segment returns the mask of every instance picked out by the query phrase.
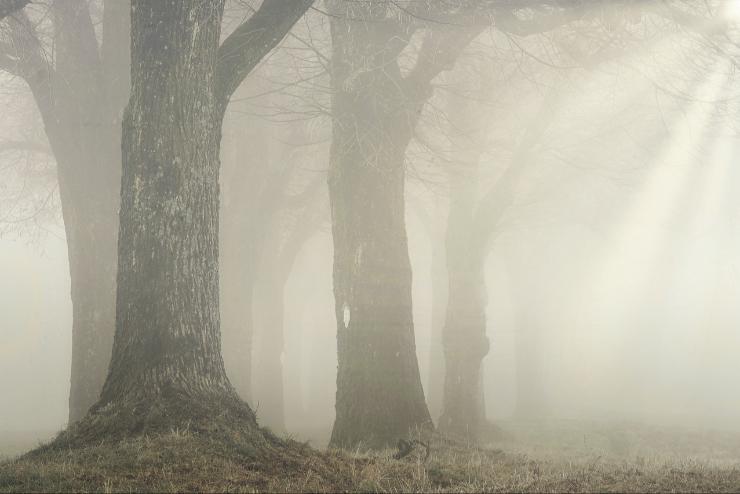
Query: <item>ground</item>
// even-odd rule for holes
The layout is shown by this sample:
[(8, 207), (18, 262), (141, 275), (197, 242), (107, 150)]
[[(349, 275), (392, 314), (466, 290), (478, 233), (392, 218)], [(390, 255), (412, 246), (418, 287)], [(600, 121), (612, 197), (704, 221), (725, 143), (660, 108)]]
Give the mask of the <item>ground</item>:
[[(286, 491), (311, 492), (478, 492), (482, 491), (563, 492), (694, 492), (698, 491), (735, 492), (740, 491), (740, 434), (734, 434), (627, 424), (563, 421), (500, 422), (500, 432), (480, 446), (454, 442), (435, 435), (423, 437), (432, 451), (425, 462), (423, 447), (401, 460), (393, 459), (394, 450), (374, 453), (329, 451), (291, 440), (256, 444), (239, 436), (214, 438), (184, 429), (109, 444), (103, 443), (72, 449), (47, 449), (0, 463), (0, 491), (81, 491), (126, 492), (149, 491), (168, 492), (191, 491), (222, 492)], [(0, 435), (0, 452), (15, 454), (23, 441), (10, 445), (7, 436)]]

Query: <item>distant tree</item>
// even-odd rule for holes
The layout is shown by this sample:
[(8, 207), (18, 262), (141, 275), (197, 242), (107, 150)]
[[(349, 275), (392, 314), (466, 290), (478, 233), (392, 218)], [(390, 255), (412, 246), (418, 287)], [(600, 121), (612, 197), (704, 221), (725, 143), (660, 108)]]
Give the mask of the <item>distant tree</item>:
[[(450, 105), (451, 136), (456, 150), (450, 170), (450, 208), (447, 225), (446, 250), (449, 283), (447, 313), (442, 337), (445, 356), (445, 376), (443, 408), (438, 427), (444, 432), (475, 439), (486, 424), (481, 364), (490, 347), (486, 333), (486, 308), (488, 301), (484, 267), (494, 238), (501, 232), (502, 218), (513, 205), (522, 179), (541, 158), (539, 154), (545, 135), (558, 118), (564, 86), (556, 77), (551, 77), (550, 87), (525, 125), (504, 170), (493, 184), (478, 196), (480, 149), (475, 143), (492, 117), (484, 115), (479, 103), (481, 96), (454, 99)], [(610, 5), (601, 1), (580, 7), (553, 4), (558, 22), (534, 22), (530, 29), (520, 30), (512, 23), (506, 28), (519, 37), (548, 32), (549, 58), (516, 45), (538, 64), (562, 67), (593, 69), (628, 53), (645, 38), (661, 32), (654, 27), (635, 35), (644, 12), (636, 5)], [(511, 286), (520, 300), (516, 300), (519, 411), (528, 414), (545, 401), (540, 362), (536, 360), (541, 347), (536, 322), (521, 299), (524, 291), (519, 280), (512, 280)], [(682, 12), (646, 4), (644, 13), (653, 15), (660, 21), (671, 19)], [(500, 87), (484, 81), (481, 86), (490, 92), (501, 91)], [(582, 70), (574, 73), (573, 78), (589, 75)]]
[(327, 20), (319, 9), (302, 19), (287, 36), (280, 49), (267, 58), (234, 96), (227, 115), (221, 181), (223, 194), (221, 243), (223, 256), (221, 274), (223, 352), (227, 373), (242, 397), (258, 404), (260, 421), (274, 430), (284, 430), (283, 383), (286, 377), (283, 370), (285, 364), (283, 327), (285, 304), (283, 289), (293, 269), (294, 258), (325, 219), (326, 161), (329, 126), (321, 85), (328, 77), (320, 47), (329, 37), (314, 35)]
[[(477, 199), (478, 169), (481, 151), (476, 152), (474, 146), (469, 152), (460, 154), (456, 172), (452, 174), (450, 205), (446, 241), (449, 293), (443, 337), (445, 356), (445, 377), (443, 409), (439, 424), (441, 431), (476, 438), (485, 422), (485, 408), (482, 402), (482, 387), (481, 362), (490, 349), (486, 332), (486, 308), (488, 301), (485, 279), (485, 262), (489, 252), (491, 238), (504, 213), (512, 206), (521, 177), (533, 163), (538, 144), (556, 114), (552, 92), (532, 118), (516, 148), (508, 165), (493, 187), (486, 191), (479, 203)], [(455, 120), (458, 129), (470, 129), (470, 123), (479, 122), (468, 111), (464, 118), (461, 112)], [(465, 105), (458, 102), (455, 107), (464, 109)]]
[[(230, 379), (243, 399), (258, 402), (261, 422), (275, 430), (284, 430), (282, 397), (283, 370), (283, 325), (284, 309), (283, 288), (292, 271), (294, 259), (307, 239), (314, 234), (326, 215), (323, 198), (325, 194), (325, 171), (313, 164), (325, 154), (323, 145), (319, 146), (319, 156), (306, 122), (299, 120), (281, 121), (272, 113), (279, 113), (287, 98), (277, 83), (260, 84), (260, 80), (273, 77), (273, 67), (286, 51), (284, 44), (280, 52), (270, 57), (253, 79), (258, 79), (257, 84), (245, 84), (235, 98), (245, 100), (233, 103), (227, 123), (228, 129), (222, 168), (222, 228), (221, 232), (222, 266), (221, 272), (223, 355)], [(261, 109), (264, 114), (253, 113)]]
[[(439, 13), (424, 2), (414, 3), (410, 10), (391, 3), (330, 1), (332, 48), (331, 63), (333, 132), (329, 174), (329, 185), (334, 246), (334, 286), (338, 339), (338, 364), (336, 414), (331, 443), (338, 446), (351, 447), (361, 444), (380, 447), (393, 444), (415, 427), (427, 428), (432, 426), (419, 375), (412, 316), (411, 273), (406, 234), (404, 185), (406, 149), (411, 142), (422, 108), (433, 92), (432, 80), (441, 72), (450, 68), (463, 48), (483, 29), (482, 24), (464, 28), (464, 21), (471, 21), (471, 11), (447, 18), (462, 24), (428, 21), (424, 15)], [(416, 31), (423, 34), (415, 62), (406, 72), (402, 71), (402, 53), (412, 45)]]
[[(284, 369), (285, 335), (285, 312), (286, 308), (285, 287), (293, 268), (297, 256), (308, 239), (315, 234), (326, 220), (325, 195), (325, 181), (321, 179), (318, 183), (308, 184), (306, 194), (301, 194), (299, 203), (289, 210), (284, 210), (274, 222), (267, 233), (266, 246), (262, 256), (258, 275), (255, 312), (257, 334), (259, 342), (255, 365), (255, 397), (260, 402), (259, 413), (263, 424), (275, 430), (285, 431), (285, 373)], [(326, 178), (320, 174), (319, 179)]]
[[(529, 2), (454, 1), (450, 2), (343, 2), (338, 0), (326, 2), (330, 16), (332, 43), (331, 68), (333, 135), (330, 161), (329, 184), (334, 246), (334, 276), (335, 308), (338, 330), (338, 364), (336, 416), (331, 443), (340, 446), (370, 445), (387, 446), (414, 428), (432, 426), (419, 375), (412, 318), (411, 275), (405, 225), (405, 153), (415, 134), (420, 115), (434, 91), (433, 80), (442, 72), (452, 69), (462, 50), (482, 32), (494, 25), (500, 32), (527, 35), (548, 31), (582, 15), (582, 9), (573, 8), (564, 16), (562, 7)], [(477, 371), (463, 377), (476, 380)], [(480, 389), (463, 383), (462, 388)], [(463, 351), (457, 358), (462, 362), (465, 358)]]
[[(69, 422), (79, 420), (99, 396), (109, 363), (113, 335), (115, 303), (116, 251), (120, 189), (121, 113), (128, 96), (129, 0), (107, 0), (102, 3), (102, 34), (100, 44), (95, 32), (92, 8), (99, 4), (76, 0), (61, 0), (50, 3), (49, 14), (30, 9), (18, 10), (30, 2), (15, 0), (5, 0), (0, 6), (0, 17), (4, 17), (3, 38), (0, 42), (0, 69), (23, 79), (30, 89), (41, 117), (51, 150), (56, 162), (60, 196), (68, 249), (73, 310), (72, 353), (69, 406)], [(52, 32), (54, 50), (49, 49), (48, 31)]]

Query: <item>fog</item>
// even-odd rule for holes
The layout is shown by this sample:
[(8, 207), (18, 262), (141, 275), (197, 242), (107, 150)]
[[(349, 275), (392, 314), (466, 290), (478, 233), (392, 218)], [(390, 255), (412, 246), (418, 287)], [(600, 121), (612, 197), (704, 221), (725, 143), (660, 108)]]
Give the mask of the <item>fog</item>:
[[(564, 420), (638, 424), (720, 431), (740, 429), (740, 358), (740, 182), (736, 61), (697, 41), (689, 31), (651, 24), (631, 31), (619, 54), (586, 63), (566, 50), (600, 53), (588, 45), (588, 36), (566, 43), (575, 31), (562, 28), (554, 34), (517, 39), (487, 31), (477, 37), (448, 70), (434, 79), (433, 94), (423, 107), (405, 158), (405, 223), (412, 277), (413, 331), (421, 381), (432, 418), (437, 423), (442, 411), (443, 336), (449, 282), (445, 248), (461, 234), (445, 238), (453, 202), (470, 201), (470, 231), (482, 224), (492, 232), (484, 243), (485, 333), (491, 344), (480, 369), (486, 419), (492, 423)], [(255, 411), (259, 422), (280, 432), (326, 446), (335, 421), (338, 351), (333, 267), (332, 214), (327, 183), (332, 151), (331, 88), (324, 66), (331, 49), (327, 19), (317, 9), (294, 28), (294, 33), (235, 92), (226, 113), (221, 150), (220, 277), (223, 354), (230, 380)], [(0, 143), (29, 142), (46, 149), (0, 148), (0, 440), (23, 432), (31, 443), (49, 438), (68, 424), (73, 315), (69, 258), (55, 166), (33, 98), (17, 77), (2, 74)], [(415, 38), (400, 55), (401, 72), (409, 73), (423, 42)]]

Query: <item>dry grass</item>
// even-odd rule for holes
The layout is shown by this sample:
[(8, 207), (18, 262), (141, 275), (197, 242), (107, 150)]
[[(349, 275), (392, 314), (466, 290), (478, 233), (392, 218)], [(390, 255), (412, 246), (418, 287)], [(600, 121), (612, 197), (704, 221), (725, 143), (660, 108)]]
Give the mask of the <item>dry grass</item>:
[(283, 447), (271, 441), (256, 445), (239, 436), (215, 439), (187, 431), (179, 431), (75, 449), (43, 451), (0, 464), (0, 491), (179, 492), (183, 491), (230, 492), (280, 491), (285, 492), (595, 492), (736, 492), (740, 490), (740, 443), (737, 436), (639, 427), (559, 422), (547, 424), (510, 423), (501, 425), (504, 433), (491, 447), (481, 448), (452, 442), (437, 436), (427, 437), (432, 451), (426, 463), (422, 460), (423, 450), (400, 461), (391, 459), (393, 451), (377, 453), (318, 451), (295, 442), (287, 442)]

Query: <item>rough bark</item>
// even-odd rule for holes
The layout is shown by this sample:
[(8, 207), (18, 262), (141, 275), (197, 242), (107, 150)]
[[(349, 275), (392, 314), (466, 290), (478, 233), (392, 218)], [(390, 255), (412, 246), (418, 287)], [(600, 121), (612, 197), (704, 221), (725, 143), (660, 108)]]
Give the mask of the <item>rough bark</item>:
[[(224, 0), (164, 0), (157, 2), (138, 0), (132, 2), (131, 97), (124, 116), (117, 284), (116, 324), (111, 364), (99, 401), (70, 437), (88, 441), (102, 434), (111, 435), (170, 429), (174, 427), (210, 428), (233, 425), (255, 431), (256, 420), (249, 406), (239, 400), (226, 375), (221, 353), (219, 318), (219, 153), (224, 101), (230, 97), (218, 90), (216, 62)], [(261, 46), (263, 56), (273, 46)], [(276, 21), (277, 30), (285, 26)]]
[(334, 90), (332, 104), (334, 117), (329, 176), (329, 186), (334, 246), (334, 290), (336, 306), (338, 357), (336, 417), (330, 444), (343, 447), (388, 445), (407, 435), (412, 428), (429, 426), (431, 420), (426, 406), (417, 363), (411, 305), (411, 272), (405, 227), (404, 180), (404, 154), (412, 135), (406, 111), (409, 103), (394, 84), (401, 78), (397, 63), (383, 48), (393, 35), (374, 16), (379, 9), (364, 5), (334, 5), (340, 16), (357, 16), (363, 23), (347, 21), (339, 17), (332, 18), (333, 59), (332, 76)]
[[(411, 297), (411, 274), (404, 220), (403, 189), (403, 151), (396, 150), (396, 157), (384, 156), (383, 162), (369, 163), (365, 153), (349, 152), (355, 139), (354, 130), (343, 132), (335, 126), (329, 183), (334, 237), (334, 289), (336, 305), (338, 356), (336, 415), (331, 441), (336, 446), (352, 447), (362, 443), (368, 446), (386, 446), (405, 436), (415, 427), (428, 427), (431, 421), (425, 402), (418, 368), (413, 327)], [(380, 147), (388, 145), (378, 141)]]
[(117, 303), (115, 336), (110, 370), (98, 406), (102, 408), (110, 404), (136, 406), (158, 399), (166, 389), (194, 399), (214, 396), (236, 396), (225, 374), (220, 351), (218, 279), (218, 204), (219, 148), (221, 127), (214, 90), (215, 64), (224, 1), (173, 1), (136, 1), (132, 2), (132, 71), (131, 98), (124, 117)]

